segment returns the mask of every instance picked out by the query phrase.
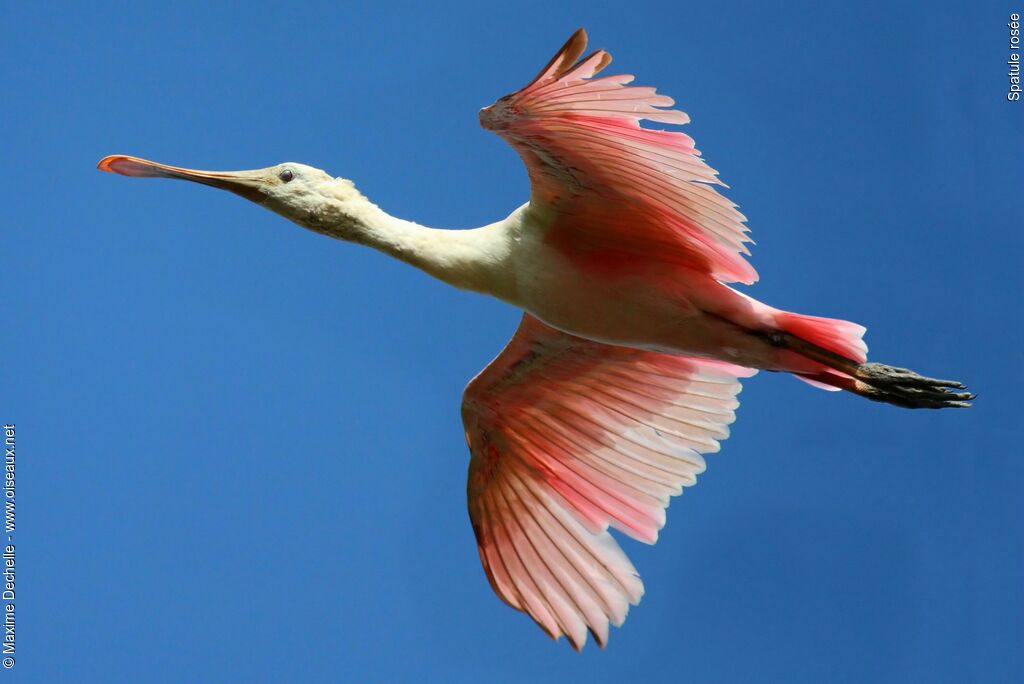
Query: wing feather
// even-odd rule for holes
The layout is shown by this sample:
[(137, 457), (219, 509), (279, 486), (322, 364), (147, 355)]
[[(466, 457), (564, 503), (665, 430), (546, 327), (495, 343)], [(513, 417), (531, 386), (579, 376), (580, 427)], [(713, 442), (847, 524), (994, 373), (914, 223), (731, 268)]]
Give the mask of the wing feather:
[(691, 137), (677, 131), (654, 130), (640, 127), (643, 120), (667, 124), (687, 124), (690, 117), (672, 108), (674, 100), (651, 87), (630, 85), (633, 75), (593, 77), (611, 61), (610, 55), (601, 49), (575, 63), (586, 47), (587, 35), (580, 28), (534, 80), (520, 90), (481, 110), (481, 124), (504, 138), (517, 150), (527, 167), (532, 185), (532, 201), (554, 209), (555, 220), (549, 232), (553, 245), (567, 250), (604, 249), (650, 256), (657, 253), (663, 259), (708, 272), (721, 281), (753, 283), (758, 275), (746, 260), (750, 239), (743, 214), (712, 186), (721, 184), (716, 171), (704, 162)]
[(517, 332), (504, 351), (467, 386), (463, 402), (463, 418), (471, 454), (468, 486), (469, 510), (483, 567), (495, 592), (511, 606), (527, 613), (554, 639), (564, 634), (577, 650), (583, 647), (588, 630), (602, 647), (607, 642), (609, 625), (619, 625), (643, 594), (643, 586), (634, 567), (608, 532), (609, 525), (642, 542), (656, 542), (670, 498), (694, 483), (706, 466), (701, 453), (716, 451), (734, 417), (739, 380), (754, 371), (720, 363), (600, 344), (558, 332), (526, 314)]

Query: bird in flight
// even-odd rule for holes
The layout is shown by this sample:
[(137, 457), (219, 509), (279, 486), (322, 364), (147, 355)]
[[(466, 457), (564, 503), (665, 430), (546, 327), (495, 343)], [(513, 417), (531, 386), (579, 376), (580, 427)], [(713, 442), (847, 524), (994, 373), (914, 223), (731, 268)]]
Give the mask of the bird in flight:
[(717, 451), (734, 418), (741, 381), (762, 369), (789, 373), (810, 384), (908, 408), (966, 407), (974, 397), (958, 382), (928, 378), (908, 370), (868, 361), (862, 325), (779, 310), (732, 289), (727, 283), (754, 283), (758, 276), (748, 261), (746, 218), (715, 187), (723, 185), (685, 133), (641, 127), (640, 121), (685, 125), (689, 118), (653, 88), (631, 86), (632, 75), (596, 76), (612, 59), (603, 49), (582, 58), (588, 38), (580, 28), (529, 84), (480, 111), (480, 123), (512, 145), (525, 163), (531, 183), (531, 199), (502, 220), (473, 230), (432, 229), (388, 215), (356, 190), (352, 182), (292, 161), (252, 171), (216, 172), (179, 168), (119, 154), (103, 158), (97, 168), (126, 176), (183, 179), (231, 191), (315, 232), (378, 249), (454, 286), (496, 297), (526, 312), (508, 346), (464, 389), (462, 415), (469, 452), (468, 507), (481, 561), (493, 590), (509, 605), (528, 614), (552, 639), (564, 635), (578, 651), (590, 633), (603, 648), (611, 625), (619, 626), (645, 591), (637, 571), (608, 531), (609, 526), (650, 545), (656, 541), (669, 501), (706, 469), (703, 454)]

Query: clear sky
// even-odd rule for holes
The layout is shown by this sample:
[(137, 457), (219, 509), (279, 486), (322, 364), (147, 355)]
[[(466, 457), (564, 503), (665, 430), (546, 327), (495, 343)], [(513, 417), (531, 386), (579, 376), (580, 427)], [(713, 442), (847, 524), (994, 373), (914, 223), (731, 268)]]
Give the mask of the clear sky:
[[(1024, 681), (1024, 458), (1021, 453), (1023, 103), (1006, 102), (1010, 3), (921, 2), (852, 3), (346, 3), (76, 3), (43, 11), (15, 2), (4, 9), (4, 203), (0, 420), (18, 425), (17, 664), (3, 681), (475, 682)], [(526, 83), (580, 24), (617, 59), (612, 65), (673, 96), (694, 121), (686, 128), (750, 219), (761, 281), (751, 292), (776, 306), (865, 323), (874, 359), (968, 381), (980, 397), (971, 411), (912, 412), (817, 390), (766, 372), (747, 382), (734, 431), (697, 486), (674, 502), (657, 546), (623, 542), (646, 582), (647, 594), (603, 652), (591, 645), (580, 656), (495, 598), (479, 565), (465, 504), (466, 449), (458, 416), (462, 387), (510, 337), (520, 314), (502, 303), (454, 290), (373, 252), (306, 232), (227, 193), (182, 183), (128, 180), (94, 170), (100, 156), (121, 152), (198, 168), (235, 169), (299, 160), (353, 180), (367, 196), (395, 215), (436, 226), (467, 227), (499, 220), (528, 197), (527, 177), (512, 150), (477, 124), (477, 109)]]

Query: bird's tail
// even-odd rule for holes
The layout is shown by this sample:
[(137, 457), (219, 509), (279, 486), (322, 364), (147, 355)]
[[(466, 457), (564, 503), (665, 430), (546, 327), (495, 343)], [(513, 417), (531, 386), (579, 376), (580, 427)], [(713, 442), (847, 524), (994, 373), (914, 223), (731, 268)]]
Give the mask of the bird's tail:
[(968, 407), (976, 395), (966, 391), (963, 383), (925, 377), (907, 369), (867, 361), (867, 347), (863, 340), (864, 327), (848, 321), (810, 316), (780, 311), (775, 317), (778, 330), (760, 334), (773, 346), (784, 348), (814, 362), (818, 369), (805, 372), (793, 372), (795, 376), (815, 386), (831, 390), (845, 390), (873, 400), (908, 408)]

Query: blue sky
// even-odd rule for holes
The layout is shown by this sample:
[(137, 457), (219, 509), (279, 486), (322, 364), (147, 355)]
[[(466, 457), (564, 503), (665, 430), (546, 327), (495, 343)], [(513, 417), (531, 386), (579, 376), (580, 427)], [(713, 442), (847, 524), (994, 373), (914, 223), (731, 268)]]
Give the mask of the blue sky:
[[(1020, 681), (1024, 674), (1024, 565), (1021, 436), (1022, 106), (1005, 100), (1009, 5), (1002, 3), (573, 3), (274, 3), (73, 4), (44, 11), (12, 3), (3, 22), (6, 145), (1, 418), (18, 429), (18, 654), (13, 676), (23, 682), (291, 681), (792, 681)], [(477, 125), (476, 110), (525, 83), (580, 24), (617, 58), (613, 66), (672, 96), (694, 121), (687, 128), (751, 221), (761, 282), (750, 292), (776, 306), (865, 323), (874, 359), (968, 381), (981, 396), (970, 411), (912, 412), (818, 391), (789, 378), (764, 373), (748, 382), (732, 436), (696, 487), (674, 502), (658, 546), (623, 542), (646, 581), (647, 595), (603, 651), (571, 652), (494, 597), (479, 566), (465, 505), (466, 450), (458, 417), (462, 386), (505, 344), (519, 318), (507, 305), (454, 290), (373, 252), (316, 236), (225, 193), (180, 183), (130, 181), (93, 170), (105, 153), (127, 153), (198, 168), (254, 168), (292, 159), (347, 177), (390, 213), (434, 226), (465, 227), (496, 221), (527, 198), (528, 180), (512, 150)]]

